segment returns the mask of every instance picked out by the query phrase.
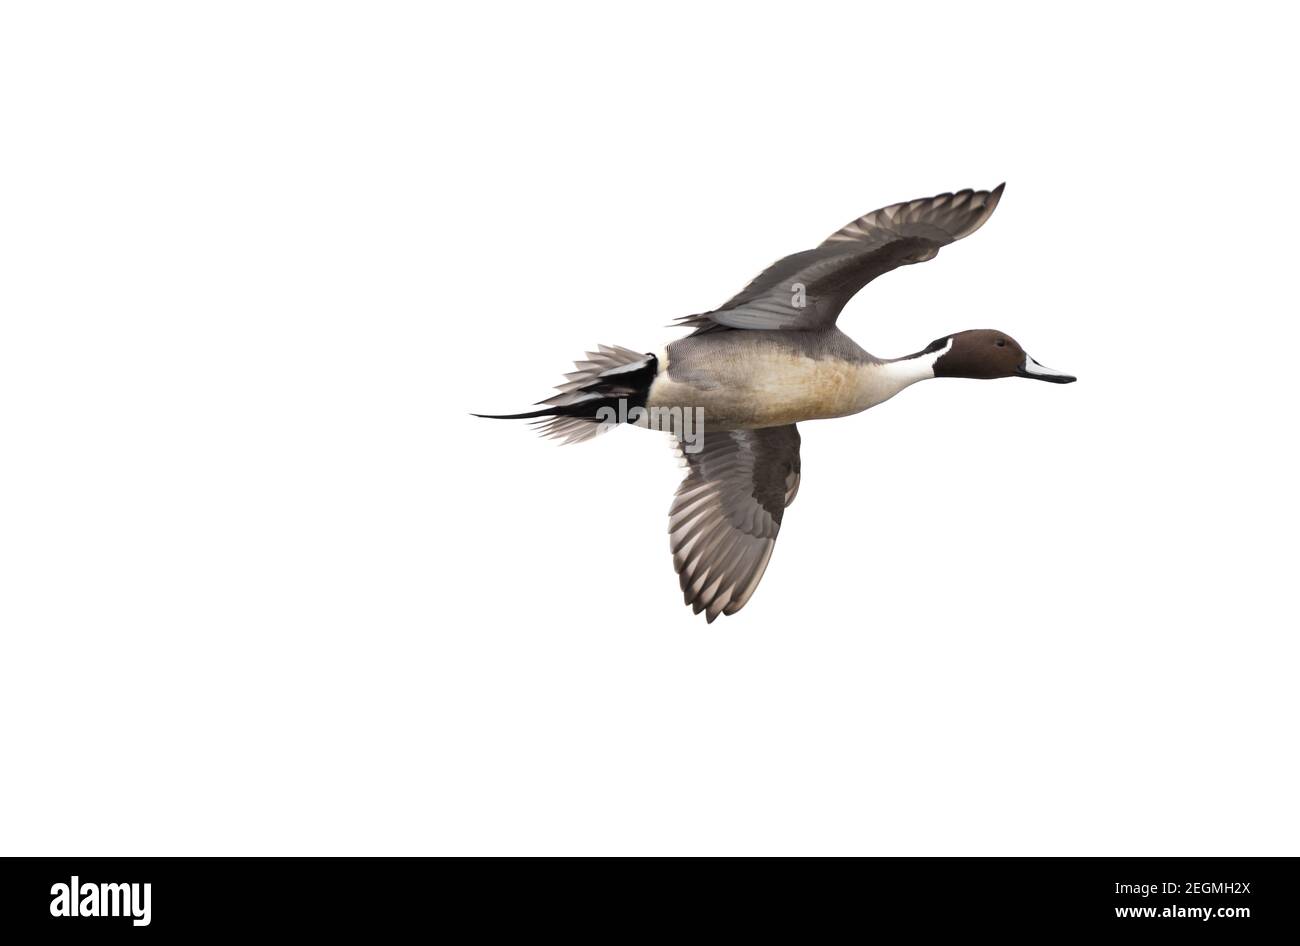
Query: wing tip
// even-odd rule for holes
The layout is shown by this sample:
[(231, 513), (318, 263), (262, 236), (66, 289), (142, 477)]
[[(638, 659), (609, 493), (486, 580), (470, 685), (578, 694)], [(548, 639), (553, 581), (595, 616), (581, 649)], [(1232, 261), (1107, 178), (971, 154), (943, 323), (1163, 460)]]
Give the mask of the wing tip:
[(986, 217), (991, 214), (999, 202), (1006, 186), (1006, 182), (1004, 181), (988, 192), (989, 196), (986, 202), (987, 210)]
[(997, 207), (1006, 186), (1004, 181), (991, 190), (974, 192), (973, 197), (983, 197), (982, 203), (969, 218), (966, 225), (954, 233), (954, 241), (964, 239), (977, 231), (990, 219)]

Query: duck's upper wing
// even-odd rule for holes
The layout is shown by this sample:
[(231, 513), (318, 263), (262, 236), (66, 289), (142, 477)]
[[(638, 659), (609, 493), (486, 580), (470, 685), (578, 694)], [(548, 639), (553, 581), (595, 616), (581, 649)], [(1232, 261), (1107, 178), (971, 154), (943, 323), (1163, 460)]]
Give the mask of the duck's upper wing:
[(697, 614), (704, 610), (710, 623), (721, 613), (734, 614), (746, 604), (762, 577), (775, 544), (785, 507), (793, 501), (800, 481), (799, 435), (795, 425), (751, 430), (715, 431), (704, 433), (701, 450), (690, 452), (678, 441), (690, 471), (677, 490), (670, 512), (670, 544), (685, 600)]
[(873, 279), (900, 266), (932, 259), (940, 248), (973, 233), (989, 219), (997, 205), (1005, 184), (990, 191), (964, 190), (880, 208), (847, 224), (816, 248), (789, 255), (767, 268), (737, 295), (715, 311), (685, 317), (677, 321), (706, 332), (720, 328), (813, 330), (829, 327), (854, 294)]

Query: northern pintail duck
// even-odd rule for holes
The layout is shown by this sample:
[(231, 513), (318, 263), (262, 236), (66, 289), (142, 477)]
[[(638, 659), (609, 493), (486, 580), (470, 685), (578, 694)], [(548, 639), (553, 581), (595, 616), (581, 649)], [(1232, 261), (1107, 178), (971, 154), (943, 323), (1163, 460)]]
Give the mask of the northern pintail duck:
[(1003, 331), (977, 329), (944, 336), (914, 354), (887, 360), (870, 355), (836, 327), (836, 318), (854, 294), (873, 279), (898, 267), (933, 259), (941, 248), (976, 232), (993, 214), (1005, 185), (990, 191), (965, 190), (888, 206), (858, 218), (814, 248), (779, 259), (721, 308), (676, 320), (694, 331), (655, 354), (602, 345), (586, 357), (538, 410), (508, 415), (478, 415), (510, 419), (535, 418), (542, 434), (568, 442), (586, 440), (621, 423), (671, 432), (689, 471), (677, 491), (669, 515), (670, 546), (686, 602), (711, 622), (720, 614), (732, 615), (745, 606), (765, 572), (785, 511), (797, 494), (800, 478), (798, 422), (851, 415), (880, 404), (917, 381), (938, 377), (988, 379), (1020, 377), (1067, 384), (1077, 379), (1039, 364)]

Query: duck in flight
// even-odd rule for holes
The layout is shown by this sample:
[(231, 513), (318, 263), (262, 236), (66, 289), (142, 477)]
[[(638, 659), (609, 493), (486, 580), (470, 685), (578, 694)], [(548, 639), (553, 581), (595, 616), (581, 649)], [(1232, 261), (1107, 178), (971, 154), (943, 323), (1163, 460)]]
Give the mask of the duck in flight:
[(669, 513), (670, 547), (686, 603), (709, 620), (738, 612), (749, 601), (767, 567), (786, 507), (795, 499), (800, 481), (798, 422), (851, 415), (878, 405), (917, 381), (939, 377), (986, 379), (1019, 377), (1066, 384), (1077, 379), (1039, 364), (1003, 331), (975, 329), (944, 336), (912, 355), (884, 360), (868, 353), (837, 328), (836, 319), (850, 299), (871, 280), (896, 268), (929, 260), (943, 247), (978, 231), (998, 206), (1005, 184), (990, 191), (964, 190), (887, 206), (852, 221), (818, 246), (777, 260), (721, 308), (676, 320), (693, 332), (651, 355), (604, 344), (585, 358), (538, 410), (508, 415), (477, 415), (506, 419), (532, 419), (542, 434), (566, 443), (585, 440), (622, 423), (671, 432), (689, 471), (677, 491)]

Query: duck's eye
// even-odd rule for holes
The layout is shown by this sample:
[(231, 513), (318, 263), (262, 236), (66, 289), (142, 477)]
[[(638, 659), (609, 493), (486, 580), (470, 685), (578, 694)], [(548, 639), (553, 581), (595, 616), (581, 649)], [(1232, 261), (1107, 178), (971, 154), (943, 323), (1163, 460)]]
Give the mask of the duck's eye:
[(1006, 343), (1004, 339), (998, 339), (995, 343), (997, 347), (1005, 347)]

